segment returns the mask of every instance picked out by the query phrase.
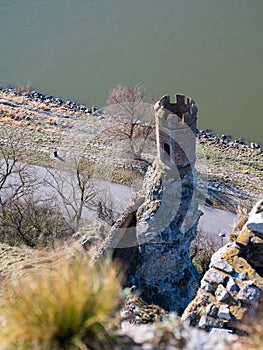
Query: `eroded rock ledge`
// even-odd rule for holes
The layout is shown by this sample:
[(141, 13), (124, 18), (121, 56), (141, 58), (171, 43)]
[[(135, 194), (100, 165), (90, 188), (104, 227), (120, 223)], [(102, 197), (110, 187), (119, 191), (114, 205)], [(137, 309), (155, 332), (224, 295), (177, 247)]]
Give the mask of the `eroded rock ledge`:
[(245, 314), (253, 314), (256, 308), (263, 291), (263, 199), (255, 205), (250, 214), (247, 222), (233, 242), (229, 243), (223, 247), (212, 256), (210, 268), (206, 273), (201, 281), (201, 284), (196, 296), (183, 313), (182, 319), (190, 322), (190, 325), (209, 330), (216, 328), (238, 328), (238, 324), (243, 318)]

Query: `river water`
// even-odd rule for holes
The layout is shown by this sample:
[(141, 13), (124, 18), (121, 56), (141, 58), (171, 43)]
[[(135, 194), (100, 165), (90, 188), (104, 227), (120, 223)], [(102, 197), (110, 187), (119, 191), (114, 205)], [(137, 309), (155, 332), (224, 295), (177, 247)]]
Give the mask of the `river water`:
[(261, 105), (263, 89), (263, 0), (91, 0), (0, 0), (0, 85), (32, 84), (33, 88), (42, 92), (83, 102), (89, 105), (104, 106), (108, 90), (117, 84), (132, 85), (138, 82), (146, 89), (146, 103), (167, 93), (182, 92), (196, 99), (199, 109), (199, 127), (213, 129), (220, 133), (225, 133), (262, 143), (263, 118)]

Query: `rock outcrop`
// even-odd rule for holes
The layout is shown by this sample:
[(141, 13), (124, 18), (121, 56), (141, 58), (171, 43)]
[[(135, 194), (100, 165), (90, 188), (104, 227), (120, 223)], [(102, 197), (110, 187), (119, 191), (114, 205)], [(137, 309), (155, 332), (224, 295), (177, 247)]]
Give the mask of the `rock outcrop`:
[(169, 311), (175, 310), (180, 314), (193, 297), (197, 284), (199, 276), (190, 259), (190, 249), (191, 241), (195, 238), (200, 214), (195, 196), (195, 185), (194, 174), (190, 172), (180, 176), (176, 170), (168, 167), (162, 163), (156, 162), (149, 171), (145, 179), (146, 191), (146, 196), (144, 202), (139, 208), (137, 212), (137, 217), (136, 234), (139, 247), (139, 259), (134, 277), (135, 281), (142, 293), (143, 298), (149, 303), (157, 304)]
[(198, 204), (196, 198), (196, 187), (194, 172), (188, 172), (181, 176), (176, 169), (156, 161), (146, 174), (144, 184), (144, 199), (141, 194), (128, 206), (112, 228), (109, 234), (99, 249), (99, 255), (111, 251), (114, 258), (121, 262), (126, 272), (126, 279), (125, 286), (130, 287), (134, 285), (139, 289), (142, 298), (149, 304), (156, 304), (169, 311), (175, 311), (180, 314), (193, 298), (200, 276), (190, 260), (190, 248), (191, 242), (196, 236), (198, 223), (201, 213), (198, 209)]
[(182, 318), (190, 322), (191, 325), (210, 330), (213, 328), (226, 328), (231, 327), (238, 328), (238, 321), (242, 320), (245, 314), (253, 314), (255, 310), (263, 291), (263, 200), (258, 202), (252, 210), (250, 214), (247, 222), (234, 241), (224, 246), (212, 256), (210, 268), (205, 274), (201, 281), (201, 285), (194, 300), (188, 306), (184, 312)]

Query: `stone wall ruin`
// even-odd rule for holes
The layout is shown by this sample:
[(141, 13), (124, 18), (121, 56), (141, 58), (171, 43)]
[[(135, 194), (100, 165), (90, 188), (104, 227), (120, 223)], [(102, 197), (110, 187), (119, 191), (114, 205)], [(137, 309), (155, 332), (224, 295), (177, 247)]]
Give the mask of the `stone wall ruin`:
[(209, 330), (216, 328), (229, 328), (238, 330), (239, 324), (247, 314), (254, 314), (263, 291), (263, 199), (255, 205), (250, 214), (247, 222), (241, 230), (234, 241), (228, 243), (213, 255), (210, 264), (210, 268), (205, 274), (201, 281), (201, 285), (194, 299), (188, 306), (184, 312), (183, 319), (186, 320), (193, 326)]

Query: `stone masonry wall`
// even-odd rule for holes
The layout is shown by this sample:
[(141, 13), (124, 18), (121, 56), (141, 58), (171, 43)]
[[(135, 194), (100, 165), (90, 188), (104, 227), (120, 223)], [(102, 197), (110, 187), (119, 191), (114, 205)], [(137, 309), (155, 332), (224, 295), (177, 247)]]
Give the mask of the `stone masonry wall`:
[(154, 106), (156, 121), (156, 133), (158, 157), (161, 161), (171, 166), (175, 166), (178, 168), (183, 168), (189, 165), (193, 167), (196, 159), (196, 135), (197, 109), (189, 96), (187, 99), (187, 103), (185, 103), (185, 96), (177, 93), (176, 98), (176, 103), (171, 103), (168, 95), (163, 96)]
[(240, 232), (237, 238), (232, 242), (227, 244), (212, 256), (210, 268), (206, 273), (201, 281), (200, 287), (194, 300), (188, 306), (184, 312), (182, 318), (190, 322), (191, 325), (210, 330), (213, 328), (219, 328), (238, 327), (238, 321), (242, 320), (244, 315), (255, 311), (255, 310), (263, 291), (263, 199), (255, 205), (249, 216), (247, 223)]

